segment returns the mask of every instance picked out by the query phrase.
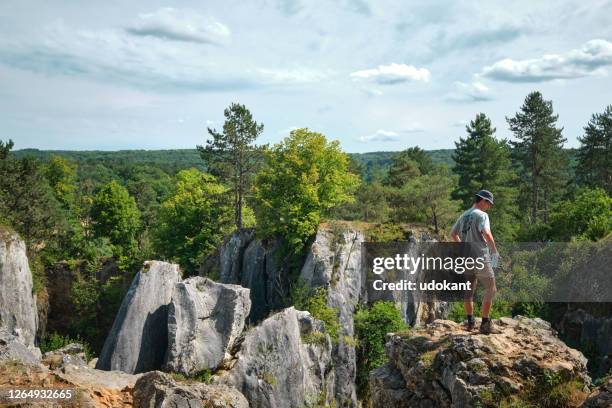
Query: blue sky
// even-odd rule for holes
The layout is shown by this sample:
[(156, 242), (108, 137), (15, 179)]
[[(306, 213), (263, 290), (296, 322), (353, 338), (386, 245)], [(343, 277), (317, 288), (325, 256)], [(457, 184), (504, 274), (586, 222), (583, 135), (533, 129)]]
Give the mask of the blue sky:
[(265, 127), (261, 142), (277, 142), (293, 128), (307, 127), (340, 141), (347, 152), (398, 150), (417, 145), (427, 149), (450, 148), (465, 132), (464, 125), (481, 111), (491, 116), (499, 137), (511, 137), (504, 119), (517, 111), (528, 92), (538, 90), (552, 100), (569, 147), (574, 147), (592, 113), (601, 112), (612, 102), (612, 23), (612, 1), (428, 1), (418, 2), (353, 0), (305, 1), (295, 0), (203, 1), (34, 1), (0, 1), (0, 139), (14, 139), (17, 148), (64, 149), (132, 149), (191, 148), (205, 141), (207, 126), (221, 128), (224, 108), (232, 102), (244, 103)]

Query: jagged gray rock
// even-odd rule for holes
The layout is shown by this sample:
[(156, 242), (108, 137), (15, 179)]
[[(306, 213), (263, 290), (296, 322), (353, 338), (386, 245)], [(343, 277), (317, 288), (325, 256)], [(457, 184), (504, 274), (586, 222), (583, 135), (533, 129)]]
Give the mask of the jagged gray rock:
[(168, 310), (168, 352), (166, 358), (165, 370), (181, 373), (190, 376), (207, 369), (214, 370), (220, 365), (242, 331), (251, 306), (249, 295), (249, 289), (236, 285), (216, 283), (207, 278), (199, 277), (194, 277), (175, 284), (174, 292)]
[(314, 241), (309, 249), (307, 257), (301, 270), (300, 278), (312, 288), (322, 286), (327, 288), (327, 302), (328, 306), (338, 309), (341, 332), (338, 343), (334, 349), (333, 355), (335, 376), (334, 393), (336, 400), (344, 406), (355, 406), (357, 402), (355, 385), (356, 371), (356, 352), (352, 342), (347, 342), (345, 336), (354, 337), (353, 315), (363, 289), (364, 281), (362, 274), (361, 255), (361, 246), (364, 241), (364, 236), (361, 231), (347, 227), (342, 224), (335, 224), (327, 228), (319, 228)]
[(145, 263), (141, 271), (137, 273), (122, 303), (98, 360), (96, 368), (104, 370), (119, 370), (128, 373), (140, 373), (161, 368), (165, 358), (168, 341), (167, 309), (172, 297), (175, 283), (180, 282), (181, 277), (178, 265), (156, 261), (150, 261)]
[(282, 255), (280, 249), (280, 240), (270, 239), (265, 242), (257, 238), (252, 229), (243, 229), (230, 235), (213, 255), (205, 262), (200, 271), (200, 276), (217, 277), (221, 283), (237, 284), (250, 289), (251, 311), (248, 319), (250, 323), (257, 323), (266, 317), (271, 311), (278, 310), (283, 307), (289, 292), (289, 273), (282, 268)]
[(22, 339), (16, 336), (2, 328), (0, 328), (0, 361), (7, 361), (16, 360), (21, 362), (26, 365), (39, 365), (41, 358), (41, 353), (39, 349), (33, 346), (27, 346), (23, 344)]
[(200, 383), (180, 384), (170, 378), (167, 374), (158, 371), (154, 371), (142, 375), (136, 382), (134, 389), (134, 408), (164, 408), (168, 407), (179, 408), (248, 408), (249, 404), (242, 394), (235, 389), (221, 385), (211, 385)]
[(25, 244), (16, 233), (0, 226), (0, 327), (16, 337), (27, 347), (33, 347), (37, 329), (38, 321), (36, 299), (33, 293), (32, 277), (28, 261)]
[(299, 311), (292, 307), (273, 315), (248, 331), (231, 369), (221, 374), (215, 379), (215, 383), (233, 386), (243, 393), (253, 408), (285, 407), (290, 408), (308, 406), (317, 400), (322, 405), (332, 402), (333, 396), (331, 392), (334, 382), (331, 353), (332, 346), (329, 336), (324, 333), (323, 323), (315, 319), (307, 312)]

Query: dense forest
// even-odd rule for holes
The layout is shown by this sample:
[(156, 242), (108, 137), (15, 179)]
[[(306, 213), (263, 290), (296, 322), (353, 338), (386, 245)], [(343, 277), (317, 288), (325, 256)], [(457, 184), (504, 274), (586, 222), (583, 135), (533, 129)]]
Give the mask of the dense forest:
[[(339, 143), (309, 129), (296, 129), (277, 145), (258, 145), (257, 140), (263, 129), (244, 105), (233, 104), (226, 109), (223, 129), (211, 129), (202, 137), (203, 145), (193, 149), (153, 151), (43, 151), (32, 149), (12, 151), (13, 142), (6, 136), (0, 144), (0, 223), (17, 230), (27, 243), (39, 303), (44, 305), (49, 275), (61, 265), (79, 271), (68, 296), (76, 311), (69, 322), (52, 326), (41, 335), (43, 345), (76, 337), (98, 352), (131, 279), (145, 259), (162, 259), (179, 263), (186, 276), (197, 274), (200, 266), (229, 233), (239, 228), (253, 228), (260, 237), (284, 236), (287, 254), (299, 254), (324, 220), (344, 220), (366, 224), (372, 240), (404, 240), (404, 225), (420, 225), (443, 239), (457, 216), (472, 204), (474, 192), (484, 187), (495, 194), (495, 204), (490, 213), (493, 232), (497, 240), (509, 242), (526, 241), (596, 241), (607, 238), (612, 230), (612, 105), (586, 119), (578, 150), (567, 149), (552, 103), (537, 91), (527, 95), (522, 106), (505, 121), (513, 140), (499, 138), (488, 116), (479, 112), (456, 139), (455, 149), (426, 151), (414, 145), (401, 152), (344, 153)], [(360, 325), (368, 322), (362, 311)], [(102, 273), (112, 264), (113, 273)]]

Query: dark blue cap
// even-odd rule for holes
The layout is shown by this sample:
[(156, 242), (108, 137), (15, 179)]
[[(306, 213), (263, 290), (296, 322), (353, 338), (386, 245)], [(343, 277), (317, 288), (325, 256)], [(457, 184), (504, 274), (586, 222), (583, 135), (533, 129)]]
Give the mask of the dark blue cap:
[(490, 191), (486, 190), (479, 190), (475, 195), (490, 202), (492, 206), (494, 203), (494, 197), (492, 193)]

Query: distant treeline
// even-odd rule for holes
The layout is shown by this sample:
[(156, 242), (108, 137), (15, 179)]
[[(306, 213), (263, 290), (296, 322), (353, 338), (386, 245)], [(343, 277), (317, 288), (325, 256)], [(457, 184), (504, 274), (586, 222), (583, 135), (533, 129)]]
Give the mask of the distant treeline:
[[(172, 174), (184, 169), (195, 168), (205, 171), (205, 166), (197, 149), (138, 150), (100, 151), (45, 150), (33, 149), (23, 149), (11, 151), (15, 158), (30, 157), (41, 160), (47, 160), (53, 155), (57, 155), (78, 164), (92, 163), (111, 164), (121, 164), (134, 163), (152, 165)], [(359, 165), (364, 180), (370, 181), (375, 174), (385, 174), (393, 163), (393, 158), (401, 152), (397, 151), (377, 151), (379, 152), (355, 153), (348, 153), (349, 157)], [(452, 156), (455, 149), (426, 150), (434, 164), (452, 167), (454, 163)], [(565, 149), (568, 153), (571, 163), (575, 163), (575, 149)]]

